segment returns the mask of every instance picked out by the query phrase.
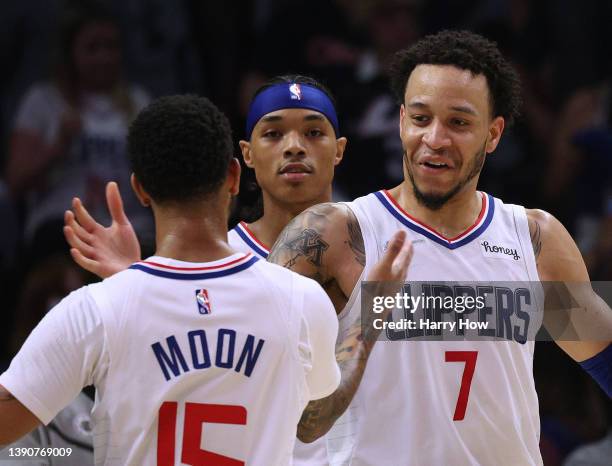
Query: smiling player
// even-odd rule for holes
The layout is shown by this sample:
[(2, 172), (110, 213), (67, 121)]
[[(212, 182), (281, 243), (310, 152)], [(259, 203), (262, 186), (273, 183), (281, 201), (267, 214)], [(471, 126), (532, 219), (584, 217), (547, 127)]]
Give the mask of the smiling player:
[[(610, 336), (612, 312), (590, 288), (587, 271), (576, 245), (564, 227), (551, 214), (508, 204), (476, 189), (479, 175), (487, 155), (495, 151), (505, 128), (518, 114), (520, 95), (518, 76), (493, 43), (473, 33), (445, 31), (425, 38), (396, 55), (392, 73), (393, 88), (400, 104), (399, 127), (403, 148), (404, 181), (398, 187), (370, 194), (346, 205), (324, 204), (306, 210), (286, 226), (268, 259), (316, 280), (325, 288), (342, 320), (350, 322), (349, 332), (360, 336), (360, 281), (384, 251), (386, 242), (397, 229), (404, 229), (415, 246), (414, 257), (406, 281), (533, 282), (543, 281), (582, 282), (586, 285), (579, 306), (602, 311), (588, 314)], [(534, 341), (526, 341), (522, 333), (537, 325), (534, 321), (530, 327), (502, 333), (504, 341), (418, 341), (408, 332), (394, 335), (398, 341), (381, 342), (372, 349), (357, 339), (342, 341), (337, 352), (342, 374), (341, 386), (329, 397), (309, 403), (298, 428), (298, 437), (308, 442), (326, 433), (347, 408), (347, 416), (327, 435), (333, 465), (384, 466), (434, 464), (540, 464), (538, 403), (532, 372)], [(584, 367), (612, 396), (612, 348), (607, 341), (557, 341), (561, 348)], [(519, 290), (516, 284), (506, 292), (520, 295), (520, 306), (537, 297), (530, 291)], [(511, 312), (502, 299), (487, 311), (499, 318)], [(498, 249), (487, 252), (481, 242), (486, 241)], [(518, 260), (504, 251), (517, 250)], [(498, 331), (506, 329), (502, 318)]]

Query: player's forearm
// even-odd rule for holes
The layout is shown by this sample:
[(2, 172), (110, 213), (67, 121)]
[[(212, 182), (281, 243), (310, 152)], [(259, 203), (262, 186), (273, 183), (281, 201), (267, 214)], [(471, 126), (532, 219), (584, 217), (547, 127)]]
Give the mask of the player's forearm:
[(370, 338), (364, 338), (360, 322), (356, 322), (351, 328), (347, 335), (337, 347), (336, 357), (341, 373), (341, 380), (337, 389), (327, 397), (309, 402), (303, 413), (298, 425), (297, 436), (303, 442), (310, 443), (327, 433), (339, 417), (345, 412), (352, 400), (362, 379), (373, 344), (368, 342)]
[(23, 406), (10, 392), (0, 385), (0, 449), (4, 446), (11, 444), (35, 428), (39, 423), (38, 419)]

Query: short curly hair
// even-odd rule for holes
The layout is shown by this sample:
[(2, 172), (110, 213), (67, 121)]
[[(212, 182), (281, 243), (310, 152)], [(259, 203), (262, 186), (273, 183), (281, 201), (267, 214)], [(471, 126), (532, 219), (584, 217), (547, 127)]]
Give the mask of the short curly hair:
[(399, 103), (403, 103), (407, 82), (413, 70), (420, 64), (441, 65), (450, 65), (465, 70), (469, 70), (475, 75), (482, 74), (486, 77), (491, 100), (491, 108), (494, 116), (502, 116), (509, 127), (519, 115), (521, 104), (521, 93), (520, 80), (517, 72), (503, 56), (495, 43), (480, 35), (467, 31), (452, 31), (446, 30), (435, 34), (426, 36), (409, 48), (399, 51), (395, 55), (390, 68), (391, 84), (392, 90)]
[(176, 95), (159, 98), (142, 110), (131, 124), (128, 135), (128, 151), (133, 172), (148, 194), (158, 203), (198, 200), (216, 191), (222, 184), (226, 177), (233, 150), (231, 130), (226, 116), (207, 98), (191, 95)]

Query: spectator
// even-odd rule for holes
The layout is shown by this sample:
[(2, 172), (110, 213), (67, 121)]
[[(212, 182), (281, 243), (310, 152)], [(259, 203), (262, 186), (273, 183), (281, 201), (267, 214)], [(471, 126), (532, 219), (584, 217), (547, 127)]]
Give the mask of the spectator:
[(64, 12), (60, 27), (57, 62), (52, 80), (32, 86), (27, 92), (19, 107), (11, 137), (7, 172), (7, 182), (15, 198), (23, 198), (26, 202), (25, 234), (27, 245), (35, 244), (38, 256), (64, 247), (61, 229), (63, 214), (75, 194), (82, 198), (99, 215), (105, 215), (104, 186), (109, 179), (118, 180), (125, 191), (126, 208), (143, 238), (152, 239), (150, 232), (152, 226), (150, 214), (138, 204), (129, 187), (129, 166), (125, 151), (125, 136), (129, 121), (149, 100), (145, 92), (137, 87), (130, 86), (122, 80), (120, 34), (116, 19), (100, 6), (82, 3)]

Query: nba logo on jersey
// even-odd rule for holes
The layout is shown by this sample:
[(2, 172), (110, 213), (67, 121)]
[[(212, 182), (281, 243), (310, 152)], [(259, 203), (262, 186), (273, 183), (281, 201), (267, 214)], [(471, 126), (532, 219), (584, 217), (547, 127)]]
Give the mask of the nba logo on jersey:
[(294, 100), (301, 100), (302, 93), (301, 92), (301, 88), (299, 84), (295, 83), (289, 87), (289, 90), (291, 94), (291, 99)]
[(200, 289), (195, 291), (197, 304), (199, 313), (204, 315), (211, 314), (212, 311), (208, 293), (206, 289)]

